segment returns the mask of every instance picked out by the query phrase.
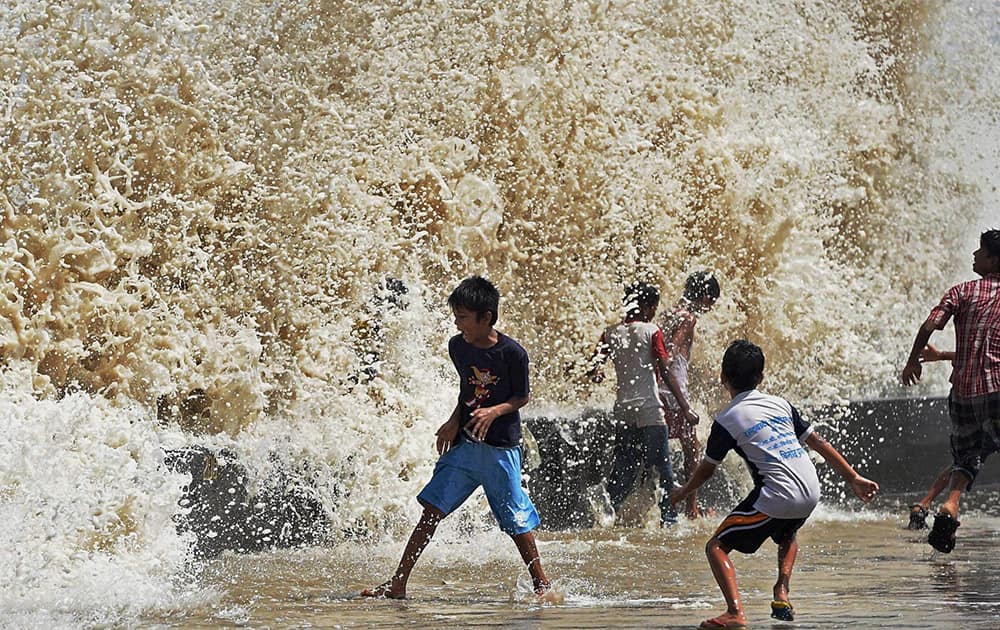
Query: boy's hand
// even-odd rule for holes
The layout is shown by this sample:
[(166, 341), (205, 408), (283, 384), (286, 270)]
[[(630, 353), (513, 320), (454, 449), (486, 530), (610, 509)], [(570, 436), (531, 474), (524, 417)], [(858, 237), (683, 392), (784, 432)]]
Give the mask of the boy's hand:
[(495, 419), (501, 415), (500, 411), (497, 406), (487, 407), (474, 409), (471, 413), (471, 417), (465, 428), (469, 432), (477, 439), (481, 441), (485, 440), (486, 435), (490, 426)]
[(955, 351), (943, 351), (928, 343), (921, 351), (919, 355), (919, 362), (949, 361), (954, 362), (955, 358)]
[(697, 425), (700, 421), (699, 415), (695, 412), (690, 407), (682, 412), (685, 419), (691, 425)]
[(674, 505), (682, 501), (686, 496), (683, 486), (672, 490), (670, 494), (670, 504)]
[(920, 362), (915, 361), (913, 362), (908, 362), (902, 371), (901, 378), (903, 385), (908, 386), (914, 385), (919, 382), (922, 372), (922, 366)]
[(457, 437), (459, 424), (457, 420), (449, 420), (439, 427), (436, 433), (436, 449), (440, 456), (448, 451), (454, 443)]
[(928, 343), (921, 351), (919, 356), (919, 360), (921, 363), (926, 362), (934, 362), (942, 360), (944, 358), (940, 350)]
[(875, 482), (859, 475), (851, 481), (851, 485), (854, 492), (858, 498), (865, 502), (872, 500), (879, 490), (879, 485)]

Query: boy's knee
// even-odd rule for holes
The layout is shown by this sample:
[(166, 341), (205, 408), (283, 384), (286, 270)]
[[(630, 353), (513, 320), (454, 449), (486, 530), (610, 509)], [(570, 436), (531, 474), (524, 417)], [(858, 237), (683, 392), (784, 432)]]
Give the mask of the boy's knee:
[(706, 544), (705, 549), (706, 555), (711, 559), (720, 552), (728, 557), (733, 548), (723, 543), (717, 537), (713, 536)]
[(439, 509), (427, 503), (421, 502), (423, 509), (421, 520), (429, 524), (435, 525), (445, 518), (446, 514)]

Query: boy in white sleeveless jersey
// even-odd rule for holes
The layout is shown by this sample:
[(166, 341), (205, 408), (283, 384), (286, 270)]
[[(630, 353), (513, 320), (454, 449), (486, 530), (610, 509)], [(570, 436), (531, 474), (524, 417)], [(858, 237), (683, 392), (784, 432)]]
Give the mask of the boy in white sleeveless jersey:
[(746, 339), (731, 342), (724, 355), (720, 380), (731, 396), (732, 403), (717, 416), (711, 428), (704, 458), (685, 485), (674, 492), (671, 499), (676, 504), (705, 482), (731, 449), (745, 460), (754, 481), (754, 489), (723, 521), (706, 545), (709, 564), (727, 603), (727, 612), (701, 623), (700, 628), (746, 629), (747, 620), (736, 583), (735, 571), (728, 554), (734, 549), (746, 554), (754, 554), (768, 537), (778, 545), (778, 578), (773, 588), (772, 617), (785, 621), (794, 620), (794, 611), (789, 599), (789, 582), (798, 549), (796, 534), (820, 500), (820, 488), (817, 473), (803, 446), (813, 448), (848, 481), (857, 496), (867, 502), (877, 494), (878, 484), (859, 475), (835, 448), (814, 432), (790, 403), (782, 398), (761, 393), (756, 388), (763, 378), (764, 356), (760, 348)]

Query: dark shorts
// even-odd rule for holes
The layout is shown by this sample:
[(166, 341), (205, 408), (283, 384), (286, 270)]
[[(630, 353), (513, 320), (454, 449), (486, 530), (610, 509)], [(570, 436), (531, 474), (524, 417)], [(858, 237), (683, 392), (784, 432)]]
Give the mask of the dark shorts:
[(949, 395), (949, 413), (951, 421), (951, 447), (953, 459), (953, 469), (961, 471), (970, 477), (969, 489), (977, 476), (982, 464), (989, 455), (1000, 450), (1000, 391), (983, 396), (970, 398), (962, 398), (953, 394)]
[(756, 510), (753, 506), (758, 497), (758, 491), (754, 490), (725, 518), (716, 531), (714, 536), (726, 547), (748, 554), (754, 554), (766, 539), (770, 538), (779, 545), (789, 542), (795, 538), (797, 532), (806, 521), (806, 518), (786, 519), (771, 517)]

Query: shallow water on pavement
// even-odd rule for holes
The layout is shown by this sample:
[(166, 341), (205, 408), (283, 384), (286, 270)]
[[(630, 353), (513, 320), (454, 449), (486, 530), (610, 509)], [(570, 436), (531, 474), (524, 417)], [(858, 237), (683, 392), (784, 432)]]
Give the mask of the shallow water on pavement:
[[(539, 604), (529, 592), (527, 576), (517, 561), (513, 545), (493, 529), (433, 541), (413, 574), (407, 601), (364, 600), (354, 594), (386, 577), (394, 566), (402, 543), (376, 550), (357, 543), (247, 556), (228, 555), (207, 563), (200, 580), (220, 594), (211, 606), (182, 612), (182, 616), (144, 619), (151, 627), (319, 627), (504, 627), (515, 628), (692, 627), (721, 611), (722, 600), (704, 558), (703, 546), (721, 514), (701, 522), (684, 522), (672, 529), (601, 529), (539, 534), (540, 550), (548, 572), (565, 599), (560, 605)], [(926, 532), (905, 531), (901, 507), (885, 499), (871, 510), (851, 512), (821, 507), (800, 534), (800, 553), (791, 586), (798, 628), (850, 628), (888, 626), (910, 628), (995, 628), (1000, 617), (1000, 567), (993, 550), (1000, 536), (1000, 514), (990, 508), (964, 514), (957, 548), (949, 555), (935, 553), (925, 542)], [(767, 542), (755, 556), (733, 555), (751, 627), (788, 627), (768, 617), (775, 566), (775, 546)]]

